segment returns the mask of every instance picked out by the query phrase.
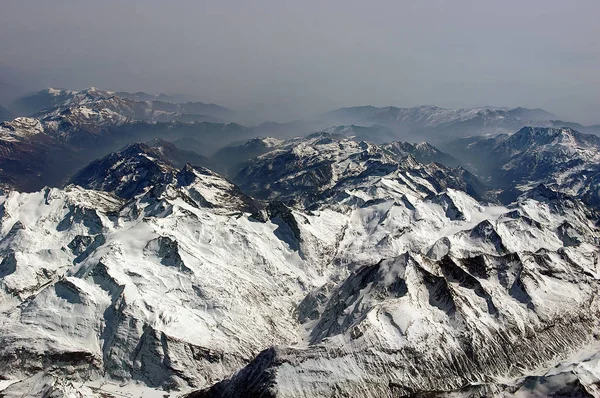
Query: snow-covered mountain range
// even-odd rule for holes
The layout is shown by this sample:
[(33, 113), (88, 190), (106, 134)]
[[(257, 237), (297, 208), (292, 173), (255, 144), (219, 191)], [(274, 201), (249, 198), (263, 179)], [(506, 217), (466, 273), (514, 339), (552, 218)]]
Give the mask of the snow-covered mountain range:
[(2, 217), (0, 228), (0, 355), (2, 396), (156, 396), (186, 393), (200, 397), (497, 396), (570, 394), (597, 395), (600, 372), (598, 345), (599, 213), (579, 200), (539, 184), (508, 205), (501, 205), (478, 191), (482, 183), (464, 169), (419, 163), (410, 150), (432, 151), (426, 145), (374, 145), (323, 132), (288, 141), (262, 140), (267, 152), (247, 161), (232, 182), (203, 167), (182, 163), (188, 155), (165, 144), (133, 144), (82, 169), (65, 188), (46, 188), (34, 193), (5, 192), (0, 198)]
[[(218, 106), (141, 93), (114, 93), (93, 88), (81, 91), (48, 89), (13, 103), (21, 116), (0, 123), (0, 396), (104, 397), (139, 396), (242, 397), (373, 397), (600, 396), (599, 252), (600, 248), (600, 138), (576, 130), (542, 110), (491, 108), (451, 110), (428, 106), (407, 109), (363, 107), (341, 109), (323, 116), (329, 122), (297, 122), (246, 127), (233, 123), (212, 123), (205, 118), (230, 117), (233, 112)], [(435, 137), (441, 144), (402, 142), (399, 135)], [(480, 135), (441, 141), (445, 133), (463, 137), (473, 131)], [(299, 137), (291, 133), (306, 128)]]
[[(362, 135), (357, 135), (355, 131), (374, 131), (369, 128), (354, 126), (336, 126), (320, 132), (310, 134), (303, 138), (298, 138), (283, 140), (272, 137), (259, 137), (240, 143), (236, 143), (223, 147), (212, 156), (216, 169), (233, 178), (254, 159), (269, 152), (274, 152), (270, 155), (276, 154), (275, 150), (280, 151), (288, 150), (301, 141), (316, 142), (322, 139), (338, 142), (349, 139), (358, 143), (365, 142), (378, 143), (368, 139), (361, 139)], [(392, 157), (400, 159), (410, 156), (414, 157), (418, 162), (426, 164), (436, 162), (449, 167), (456, 167), (461, 165), (459, 160), (426, 142), (414, 144), (398, 141), (381, 141), (385, 143), (377, 147)], [(359, 147), (354, 145), (354, 150)], [(380, 128), (375, 128), (376, 132)]]

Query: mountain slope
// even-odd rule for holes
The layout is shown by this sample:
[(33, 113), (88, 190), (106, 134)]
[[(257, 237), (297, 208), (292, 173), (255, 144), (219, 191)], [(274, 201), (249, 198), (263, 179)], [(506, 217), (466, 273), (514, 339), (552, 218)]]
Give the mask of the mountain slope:
[[(129, 145), (121, 151), (112, 153), (101, 159), (94, 161), (74, 175), (68, 182), (89, 189), (110, 192), (124, 199), (131, 199), (150, 190), (155, 195), (161, 194), (172, 185), (174, 190), (179, 194), (184, 195), (191, 202), (197, 201), (197, 205), (208, 207), (234, 208), (250, 212), (256, 211), (253, 200), (240, 192), (238, 188), (218, 175), (202, 166), (210, 162), (207, 158), (198, 155), (194, 153), (180, 150), (170, 143), (161, 141), (154, 141), (150, 145), (138, 143)], [(198, 188), (198, 184), (205, 185), (209, 190)], [(219, 193), (210, 193), (210, 188), (216, 189)], [(203, 192), (207, 193), (208, 197), (203, 196)]]
[[(244, 142), (230, 145), (224, 147), (215, 152), (211, 157), (216, 164), (217, 170), (229, 176), (234, 176), (243, 168), (245, 163), (276, 148), (281, 145), (284, 141), (271, 137), (257, 137)], [(186, 144), (179, 141), (175, 143), (182, 146)]]
[(80, 153), (57, 141), (45, 133), (44, 127), (37, 119), (29, 118), (17, 118), (9, 122), (0, 122), (0, 181), (3, 186), (12, 189), (18, 189), (27, 191), (40, 189), (44, 185), (61, 185), (66, 179), (65, 173), (83, 165), (86, 160)]
[(461, 166), (461, 162), (453, 156), (441, 151), (437, 148), (426, 142), (412, 144), (404, 142), (395, 141), (384, 145), (382, 147), (398, 156), (405, 157), (409, 155), (413, 156), (418, 162), (427, 164), (428, 163), (436, 162), (448, 167), (457, 167)]
[[(287, 279), (269, 277), (268, 268), (286, 266), (286, 256), (291, 254), (270, 232), (270, 225), (252, 225), (245, 219), (217, 215), (218, 207), (200, 209), (178, 197), (168, 200), (141, 201), (124, 208), (125, 214), (115, 217), (122, 205), (109, 195), (69, 188), (64, 193), (56, 190), (7, 198), (6, 212), (21, 220), (26, 230), (4, 240), (4, 245), (18, 253), (8, 256), (3, 269), (3, 310), (6, 317), (1, 327), (3, 343), (0, 355), (5, 374), (22, 378), (40, 371), (35, 358), (40, 356), (50, 359), (40, 369), (53, 369), (68, 378), (64, 371), (67, 365), (81, 377), (94, 379), (101, 373), (114, 380), (139, 380), (151, 387), (169, 388), (202, 385), (217, 380), (246, 362), (255, 351), (274, 341), (292, 341), (299, 338), (282, 316), (294, 292), (283, 292), (284, 286), (294, 286), (296, 275), (303, 275), (299, 269)], [(265, 269), (246, 271), (246, 284), (237, 283), (242, 270), (221, 265), (231, 262), (243, 264), (249, 261)], [(52, 250), (47, 256), (35, 250), (37, 232), (46, 228), (55, 232), (40, 243)], [(46, 220), (28, 218), (27, 207), (40, 201), (48, 203), (41, 214)], [(270, 333), (259, 335), (256, 329), (235, 326), (238, 343), (233, 345), (229, 338), (234, 321), (255, 326)], [(259, 288), (270, 301), (252, 302), (253, 291)], [(32, 269), (27, 266), (29, 259), (40, 258), (46, 266)], [(11, 361), (16, 352), (26, 361), (18, 364)], [(271, 279), (269, 291), (261, 286), (265, 279)], [(53, 318), (53, 313), (65, 313), (59, 320)], [(18, 304), (32, 294), (27, 304)], [(240, 253), (236, 260), (232, 255), (232, 251)], [(271, 317), (280, 318), (276, 326)], [(193, 230), (195, 235), (183, 240)], [(217, 245), (218, 251), (208, 250)]]
[(11, 102), (9, 107), (14, 114), (21, 116), (30, 116), (46, 109), (51, 109), (66, 103), (72, 99), (76, 92), (72, 90), (67, 90), (52, 88), (48, 88), (48, 89), (26, 95)]
[(163, 103), (179, 104), (183, 104), (190, 107), (196, 107), (196, 109), (204, 109), (201, 111), (192, 112), (190, 113), (209, 114), (215, 116), (230, 116), (233, 112), (232, 110), (213, 103), (204, 103), (196, 100), (195, 96), (179, 95), (171, 95), (161, 94), (155, 95), (142, 92), (131, 93), (125, 92), (116, 92), (115, 95), (119, 97), (128, 98), (137, 101), (155, 101)]

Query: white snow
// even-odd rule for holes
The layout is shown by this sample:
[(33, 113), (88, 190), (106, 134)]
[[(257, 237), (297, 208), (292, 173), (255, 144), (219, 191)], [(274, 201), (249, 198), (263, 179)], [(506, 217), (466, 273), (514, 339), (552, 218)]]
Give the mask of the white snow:
[[(166, 385), (182, 391), (210, 386), (246, 365), (262, 350), (279, 345), (282, 351), (273, 379), (281, 396), (332, 396), (334, 385), (349, 396), (377, 395), (393, 382), (430, 391), (488, 380), (509, 380), (534, 374), (532, 363), (552, 376), (576, 372), (588, 385), (598, 375), (596, 353), (589, 350), (588, 364), (566, 365), (551, 373), (548, 367), (590, 344), (595, 328), (584, 323), (596, 310), (599, 271), (598, 256), (600, 234), (586, 207), (573, 202), (553, 203), (525, 197), (510, 206), (490, 206), (456, 189), (436, 190), (425, 167), (408, 158), (401, 164), (383, 154), (376, 160), (393, 171), (347, 182), (370, 167), (360, 156), (378, 154), (376, 147), (345, 140), (330, 142), (319, 137), (301, 143), (283, 144), (259, 160), (266, 162), (287, 150), (298, 156), (302, 168), (281, 179), (292, 180), (305, 174), (307, 167), (331, 158), (332, 179), (325, 186), (337, 188), (336, 195), (322, 198), (310, 211), (301, 207), (263, 222), (242, 211), (244, 200), (234, 185), (208, 170), (187, 168), (190, 185), (169, 184), (155, 197), (147, 190), (127, 202), (110, 194), (72, 186), (31, 193), (12, 192), (0, 197), (3, 213), (0, 229), (0, 315), (0, 358), (7, 359), (3, 375), (15, 383), (0, 385), (11, 396), (48, 385), (67, 396), (118, 393), (128, 396), (156, 396)], [(503, 343), (523, 350), (523, 367), (508, 369), (505, 362), (486, 362), (486, 356), (508, 355)], [(73, 378), (65, 377), (62, 364), (40, 364), (39, 358), (67, 357)], [(465, 339), (480, 356), (465, 358)], [(449, 363), (462, 363), (461, 375)], [(318, 299), (304, 303), (310, 292)]]

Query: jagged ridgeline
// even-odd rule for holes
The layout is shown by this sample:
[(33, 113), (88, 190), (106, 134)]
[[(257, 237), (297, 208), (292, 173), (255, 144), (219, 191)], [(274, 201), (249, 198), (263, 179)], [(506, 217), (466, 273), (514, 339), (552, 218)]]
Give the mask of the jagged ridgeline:
[[(2, 396), (140, 396), (144, 394), (203, 397), (394, 397), (598, 395), (598, 212), (589, 204), (540, 184), (527, 187), (510, 203), (500, 203), (498, 192), (462, 167), (451, 168), (431, 160), (455, 159), (427, 144), (373, 144), (348, 138), (338, 130), (290, 140), (260, 139), (222, 150), (227, 156), (209, 159), (161, 141), (132, 145), (93, 162), (75, 173), (65, 188), (46, 188), (32, 193), (6, 192), (0, 198), (2, 216), (0, 230), (0, 361)], [(210, 167), (227, 171), (229, 179), (211, 171)]]

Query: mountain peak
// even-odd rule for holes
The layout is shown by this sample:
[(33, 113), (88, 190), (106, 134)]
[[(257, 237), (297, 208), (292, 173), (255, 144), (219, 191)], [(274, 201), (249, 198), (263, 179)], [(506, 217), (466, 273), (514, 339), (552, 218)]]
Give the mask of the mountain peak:
[(10, 121), (0, 122), (0, 138), (3, 137), (7, 138), (12, 137), (18, 139), (26, 139), (36, 135), (44, 133), (44, 128), (38, 119), (26, 117), (18, 117)]
[(598, 146), (600, 143), (600, 138), (587, 134), (583, 134), (569, 127), (562, 127), (558, 128), (550, 127), (536, 127), (528, 126), (522, 128), (500, 144), (513, 151), (533, 150), (539, 148), (546, 148), (559, 146), (564, 147), (576, 148), (581, 147)]
[(528, 198), (533, 199), (537, 201), (542, 202), (561, 200), (570, 199), (567, 195), (552, 189), (545, 185), (540, 183), (532, 189), (526, 192), (522, 196), (522, 198)]
[(70, 183), (89, 189), (111, 192), (126, 199), (130, 199), (139, 194), (143, 193), (146, 189), (172, 180), (176, 170), (162, 155), (159, 151), (142, 143), (129, 144), (123, 151), (112, 153), (105, 157), (91, 163), (76, 174), (70, 179)]

